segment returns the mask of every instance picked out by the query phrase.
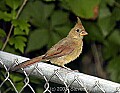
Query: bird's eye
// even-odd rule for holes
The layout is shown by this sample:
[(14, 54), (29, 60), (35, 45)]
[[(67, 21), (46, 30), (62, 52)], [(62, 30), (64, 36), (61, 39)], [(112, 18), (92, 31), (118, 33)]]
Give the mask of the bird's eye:
[(76, 29), (77, 32), (80, 32), (80, 29)]

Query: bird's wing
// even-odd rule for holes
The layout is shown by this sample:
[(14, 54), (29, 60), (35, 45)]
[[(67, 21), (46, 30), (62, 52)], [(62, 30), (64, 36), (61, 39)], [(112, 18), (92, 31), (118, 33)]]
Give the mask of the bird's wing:
[(57, 43), (57, 47), (56, 45), (54, 46), (49, 50), (48, 50), (43, 58), (44, 59), (49, 59), (63, 56), (70, 54), (73, 50), (74, 52), (75, 46), (73, 43), (74, 42), (67, 42), (69, 41), (64, 42), (66, 41), (62, 42), (58, 44)]

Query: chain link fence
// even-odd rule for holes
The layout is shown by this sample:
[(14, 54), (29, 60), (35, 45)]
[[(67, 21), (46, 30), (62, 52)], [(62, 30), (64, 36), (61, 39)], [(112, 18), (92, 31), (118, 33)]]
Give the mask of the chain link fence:
[[(44, 92), (42, 93), (55, 93), (60, 92), (67, 93), (71, 93), (71, 91), (79, 93), (77, 92), (79, 91), (85, 91), (85, 93), (120, 93), (120, 84), (106, 80), (102, 79), (92, 76), (80, 73), (75, 71), (69, 70), (59, 67), (52, 65), (46, 63), (40, 62), (34, 65), (28, 67), (24, 69), (19, 70), (18, 73), (23, 73), (25, 75), (24, 84), (20, 90), (21, 91), (18, 91), (15, 85), (11, 79), (10, 78), (10, 71), (12, 67), (14, 67), (15, 64), (18, 64), (29, 59), (30, 58), (27, 58), (12, 54), (0, 51), (0, 67), (5, 69), (4, 78), (4, 80), (0, 82), (0, 93), (3, 93), (2, 88), (6, 82), (9, 82), (12, 86), (15, 93), (22, 93), (26, 87), (30, 87), (29, 88), (31, 92), (32, 93), (36, 93), (33, 87), (31, 86), (30, 81), (29, 75), (36, 77), (38, 77), (42, 79), (44, 79), (45, 83), (44, 84)], [(50, 82), (52, 82), (64, 85), (64, 87), (52, 87), (50, 86)], [(9, 93), (9, 89), (8, 92), (6, 93)]]

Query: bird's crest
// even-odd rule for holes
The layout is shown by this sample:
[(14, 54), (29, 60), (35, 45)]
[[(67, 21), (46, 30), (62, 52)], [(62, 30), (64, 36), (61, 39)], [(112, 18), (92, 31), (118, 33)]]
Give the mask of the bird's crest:
[(77, 22), (78, 24), (82, 24), (80, 19), (81, 18), (77, 17)]

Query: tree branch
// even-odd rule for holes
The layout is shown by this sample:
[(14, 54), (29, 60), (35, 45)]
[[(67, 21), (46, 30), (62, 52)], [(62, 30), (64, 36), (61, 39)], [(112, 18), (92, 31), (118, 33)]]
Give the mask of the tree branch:
[(91, 48), (93, 55), (96, 67), (96, 70), (99, 76), (103, 78), (106, 78), (106, 75), (102, 67), (99, 55), (97, 48), (95, 43), (93, 43), (92, 45), (91, 43)]

